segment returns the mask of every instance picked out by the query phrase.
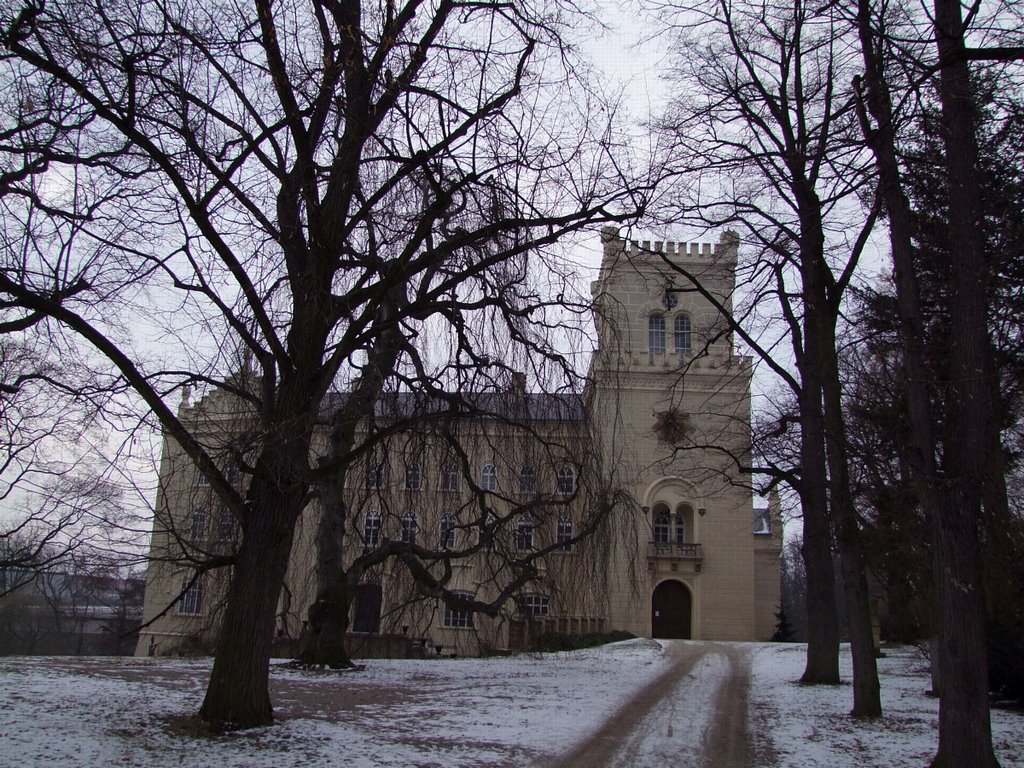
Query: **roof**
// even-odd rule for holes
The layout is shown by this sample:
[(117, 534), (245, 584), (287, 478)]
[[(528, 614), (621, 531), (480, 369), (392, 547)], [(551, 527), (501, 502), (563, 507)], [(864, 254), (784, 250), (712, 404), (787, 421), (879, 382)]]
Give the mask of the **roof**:
[[(386, 394), (375, 403), (374, 416), (384, 419), (412, 419), (431, 416), (449, 415), (457, 418), (502, 420), (517, 422), (585, 422), (587, 414), (582, 396), (574, 393), (524, 393), (505, 391), (499, 392), (456, 393), (430, 393), (402, 392)], [(332, 413), (340, 407), (349, 393), (338, 393), (327, 398), (324, 405), (324, 413)]]

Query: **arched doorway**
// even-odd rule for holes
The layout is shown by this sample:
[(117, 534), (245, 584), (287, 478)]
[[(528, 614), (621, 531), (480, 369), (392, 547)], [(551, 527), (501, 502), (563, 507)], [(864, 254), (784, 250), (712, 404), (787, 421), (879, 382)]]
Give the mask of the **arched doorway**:
[(691, 639), (691, 617), (692, 599), (689, 589), (679, 581), (669, 580), (663, 582), (656, 587), (652, 596), (652, 637), (666, 639)]

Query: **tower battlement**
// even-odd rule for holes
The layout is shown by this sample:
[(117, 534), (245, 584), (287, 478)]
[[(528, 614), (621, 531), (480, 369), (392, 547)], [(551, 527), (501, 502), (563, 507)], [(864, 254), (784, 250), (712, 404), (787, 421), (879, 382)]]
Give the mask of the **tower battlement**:
[(709, 264), (718, 263), (735, 264), (738, 250), (739, 238), (735, 231), (728, 230), (724, 232), (717, 243), (705, 242), (691, 242), (667, 240), (625, 240), (617, 228), (609, 226), (602, 229), (602, 239), (604, 247), (603, 267), (609, 268), (620, 259), (624, 258), (631, 263), (664, 259)]
[(663, 254), (667, 256), (688, 256), (693, 259), (704, 258), (712, 258), (715, 249), (711, 243), (664, 241), (632, 240), (626, 242), (624, 248), (627, 255), (636, 256), (647, 254)]

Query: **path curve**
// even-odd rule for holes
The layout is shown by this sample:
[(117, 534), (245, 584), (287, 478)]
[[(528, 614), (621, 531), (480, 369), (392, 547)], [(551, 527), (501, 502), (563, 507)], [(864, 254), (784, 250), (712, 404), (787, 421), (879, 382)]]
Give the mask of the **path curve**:
[(738, 644), (684, 641), (661, 641), (667, 643), (665, 653), (674, 661), (666, 671), (632, 697), (588, 740), (552, 763), (551, 768), (741, 768), (753, 764), (747, 717), (751, 659), (750, 649)]

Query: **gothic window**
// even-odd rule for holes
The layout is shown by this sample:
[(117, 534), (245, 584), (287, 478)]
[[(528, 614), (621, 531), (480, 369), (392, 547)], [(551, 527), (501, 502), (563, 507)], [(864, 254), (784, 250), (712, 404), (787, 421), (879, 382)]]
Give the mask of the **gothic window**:
[(202, 614), (203, 592), (202, 578), (197, 578), (190, 586), (188, 581), (181, 582), (181, 587), (182, 593), (178, 607), (178, 613), (181, 615), (198, 615)]
[(380, 542), (382, 522), (380, 511), (372, 510), (366, 513), (364, 520), (363, 539), (365, 546), (370, 547), (374, 547), (378, 546)]
[(567, 514), (562, 513), (558, 518), (556, 529), (556, 543), (558, 546), (558, 551), (566, 552), (571, 551), (573, 534), (573, 522), (571, 517)]
[(407, 463), (405, 467), (405, 488), (408, 490), (420, 490), (421, 486), (421, 472), (419, 463)]
[(664, 354), (666, 350), (666, 332), (664, 315), (649, 315), (648, 323), (649, 327), (649, 350), (652, 355), (657, 354)]
[(496, 467), (492, 464), (487, 464), (482, 467), (481, 474), (481, 488), (486, 491), (496, 491), (498, 487)]
[(439, 549), (446, 550), (454, 549), (456, 541), (456, 520), (454, 515), (450, 513), (446, 513), (442, 517), (439, 524)]
[(575, 491), (575, 472), (572, 466), (566, 465), (557, 470), (557, 489), (559, 494), (566, 495), (572, 495)]
[(670, 517), (667, 509), (663, 508), (655, 511), (653, 523), (653, 528), (654, 542), (657, 544), (668, 544), (670, 541)]
[[(445, 606), (442, 625), (449, 628), (473, 628), (473, 612), (468, 610), (452, 608), (446, 604)], [(472, 595), (465, 593), (454, 593), (461, 597), (472, 598)]]
[(454, 462), (447, 462), (441, 468), (440, 486), (442, 491), (451, 492), (458, 491), (460, 486), (460, 475), (458, 465)]
[(517, 522), (516, 531), (516, 548), (520, 550), (532, 550), (534, 546), (534, 533), (536, 525), (535, 521), (528, 516), (521, 516)]
[(686, 315), (677, 315), (674, 321), (674, 337), (676, 353), (681, 357), (683, 357), (692, 351), (692, 328), (690, 318)]
[(417, 518), (415, 513), (411, 511), (407, 511), (402, 517), (401, 522), (401, 539), (404, 543), (411, 544), (416, 544), (419, 528)]
[(519, 489), (520, 493), (531, 494), (536, 492), (536, 474), (534, 468), (528, 465), (524, 465), (521, 469), (519, 475)]

